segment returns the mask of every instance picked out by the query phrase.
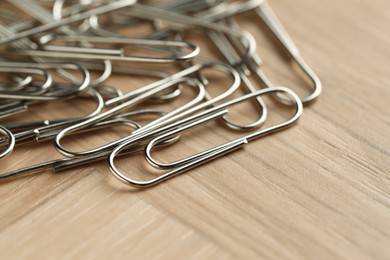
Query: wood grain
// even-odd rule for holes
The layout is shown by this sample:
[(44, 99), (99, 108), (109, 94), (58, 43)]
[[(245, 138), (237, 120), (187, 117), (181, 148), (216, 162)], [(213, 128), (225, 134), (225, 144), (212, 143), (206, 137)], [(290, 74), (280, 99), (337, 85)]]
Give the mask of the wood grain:
[[(244, 148), (156, 187), (145, 190), (130, 190), (111, 177), (104, 162), (55, 174), (49, 172), (1, 184), (0, 191), (0, 259), (151, 259), (354, 259), (390, 259), (390, 131), (390, 2), (386, 0), (293, 1), (281, 0), (269, 0), (270, 4), (300, 49), (303, 56), (321, 78), (325, 89), (319, 101), (306, 109), (298, 125), (286, 131), (256, 141)], [(301, 82), (275, 54), (275, 43), (266, 40), (251, 17), (247, 15), (240, 17), (240, 23), (255, 35), (259, 42), (258, 52), (265, 61), (264, 70), (276, 84), (290, 86)], [(12, 156), (1, 162), (3, 172), (33, 163), (60, 157), (49, 144), (19, 147)], [(190, 153), (213, 143), (213, 135), (204, 137), (203, 132), (195, 130), (193, 139), (177, 148), (167, 151), (161, 158), (172, 158), (179, 152)], [(134, 174), (141, 174), (144, 168), (142, 157), (134, 156), (120, 162)], [(93, 141), (87, 141), (77, 145), (82, 148)], [(118, 78), (117, 85), (123, 85), (124, 79)], [(113, 136), (107, 135), (103, 141)]]

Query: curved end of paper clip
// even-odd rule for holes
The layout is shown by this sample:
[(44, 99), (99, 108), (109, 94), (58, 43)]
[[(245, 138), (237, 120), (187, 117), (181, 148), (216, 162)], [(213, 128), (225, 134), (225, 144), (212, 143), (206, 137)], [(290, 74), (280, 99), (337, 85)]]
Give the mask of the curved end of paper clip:
[(0, 125), (0, 132), (4, 134), (5, 135), (7, 139), (8, 145), (6, 149), (0, 153), (0, 159), (2, 159), (9, 155), (13, 150), (15, 145), (15, 138), (13, 134), (7, 129), (4, 127)]
[[(312, 87), (312, 91), (309, 95), (304, 97), (300, 97), (303, 106), (307, 106), (311, 104), (316, 101), (321, 94), (322, 92), (322, 85), (321, 81), (317, 75), (314, 72), (299, 55), (294, 55), (293, 58), (294, 60), (305, 75), (307, 76), (311, 83)], [(274, 97), (280, 102), (286, 105), (292, 106), (295, 105), (290, 99), (285, 98), (277, 93), (275, 93)]]
[(180, 167), (176, 168), (157, 177), (149, 180), (143, 181), (135, 180), (126, 176), (117, 169), (114, 163), (114, 159), (121, 150), (124, 149), (125, 145), (121, 145), (114, 149), (109, 158), (109, 166), (112, 173), (116, 178), (125, 184), (132, 187), (137, 188), (148, 188), (154, 186), (174, 177), (186, 171), (196, 167), (205, 163), (211, 160), (215, 159), (235, 150), (242, 147), (249, 142), (245, 139), (241, 139), (243, 140), (238, 140), (230, 145), (222, 148), (221, 149), (207, 155), (199, 158), (188, 163)]
[(308, 105), (314, 102), (320, 95), (322, 91), (322, 84), (320, 79), (319, 78), (300, 56), (296, 57), (293, 57), (299, 66), (312, 82), (313, 86), (313, 91), (309, 96), (302, 98), (301, 99), (302, 102), (304, 106)]

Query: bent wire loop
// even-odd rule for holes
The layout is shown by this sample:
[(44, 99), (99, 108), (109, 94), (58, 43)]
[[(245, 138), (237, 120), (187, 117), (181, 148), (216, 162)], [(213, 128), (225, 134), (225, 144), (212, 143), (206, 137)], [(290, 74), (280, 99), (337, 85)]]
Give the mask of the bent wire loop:
[(9, 155), (13, 150), (15, 146), (15, 138), (11, 132), (6, 128), (1, 125), (0, 126), (0, 133), (4, 134), (7, 137), (5, 138), (7, 141), (7, 146), (4, 150), (0, 151), (0, 159), (2, 159)]
[(120, 105), (122, 109), (119, 109), (116, 107), (105, 112), (90, 118), (81, 122), (68, 127), (64, 129), (58, 133), (55, 139), (55, 148), (63, 154), (67, 156), (85, 156), (98, 153), (111, 148), (131, 137), (131, 135), (127, 137), (122, 138), (114, 142), (92, 149), (85, 151), (76, 152), (67, 150), (62, 146), (60, 142), (63, 137), (68, 134), (86, 127), (94, 122), (98, 122), (105, 119), (110, 117), (115, 116), (123, 110), (128, 109), (133, 106), (142, 102), (147, 99), (151, 96), (166, 89), (171, 87), (173, 85), (180, 83), (186, 83), (186, 85), (194, 87), (198, 90), (198, 94), (193, 100), (182, 106), (177, 109), (179, 111), (190, 107), (200, 102), (204, 99), (205, 93), (204, 87), (199, 82), (192, 79), (181, 77), (183, 78), (178, 78), (171, 81), (166, 84), (162, 84), (159, 88), (153, 89), (136, 98), (124, 103)]
[[(43, 93), (33, 94), (29, 93), (9, 92), (0, 92), (0, 99), (14, 99), (18, 100), (41, 101), (55, 100), (67, 98), (71, 97), (76, 95), (90, 86), (90, 75), (89, 71), (82, 66), (76, 63), (38, 63), (16, 62), (0, 62), (0, 71), (12, 71), (32, 73), (43, 76), (46, 78), (41, 87)], [(82, 75), (82, 80), (78, 87), (64, 88), (57, 90), (48, 91), (52, 85), (53, 81), (51, 76), (46, 70), (60, 68), (64, 69), (68, 69), (76, 71)]]
[[(284, 129), (293, 125), (298, 120), (301, 115), (303, 110), (303, 106), (301, 101), (297, 95), (289, 89), (282, 87), (274, 87), (274, 88), (266, 89), (254, 92), (212, 108), (208, 112), (209, 115), (201, 119), (179, 127), (170, 131), (151, 140), (148, 144), (145, 150), (145, 156), (148, 162), (160, 169), (175, 168), (153, 179), (145, 181), (139, 181), (131, 178), (119, 171), (115, 164), (115, 157), (129, 144), (125, 142), (116, 147), (109, 156), (109, 164), (111, 171), (115, 177), (124, 183), (131, 186), (141, 188), (153, 186), (180, 174), (188, 170), (239, 148), (251, 141), (255, 139)], [(183, 131), (213, 119), (218, 118), (227, 113), (226, 109), (230, 106), (258, 96), (276, 92), (285, 93), (291, 101), (295, 103), (295, 114), (289, 119), (276, 125), (263, 129), (226, 143), (215, 147), (211, 149), (189, 157), (170, 164), (162, 164), (153, 159), (151, 155), (151, 151), (155, 145)]]
[[(37, 95), (41, 94), (45, 92), (52, 86), (53, 80), (51, 75), (48, 71), (41, 68), (37, 68), (32, 66), (32, 64), (5, 62), (0, 61), (0, 73), (1, 73), (6, 75), (10, 73), (18, 75), (27, 75), (25, 79), (20, 82), (20, 84), (9, 87), (9, 84), (4, 84), (4, 86), (0, 92), (0, 99), (24, 99), (22, 98), (18, 98), (15, 96), (22, 96), (19, 92), (26, 91), (26, 95), (31, 96)], [(41, 78), (39, 86), (38, 84), (32, 89), (34, 83), (38, 80), (37, 77)], [(25, 90), (28, 86), (29, 90)], [(16, 93), (19, 95), (11, 95)]]
[[(101, 120), (108, 118), (122, 111), (142, 102), (157, 93), (172, 86), (176, 83), (188, 81), (187, 76), (188, 76), (204, 68), (216, 68), (228, 73), (233, 80), (233, 82), (225, 92), (217, 96), (190, 108), (180, 113), (177, 112), (181, 110), (172, 111), (162, 122), (157, 123), (153, 123), (142, 128), (134, 134), (140, 135), (144, 131), (149, 131), (162, 126), (187, 115), (211, 105), (229, 96), (236, 91), (239, 86), (240, 80), (239, 76), (235, 70), (230, 67), (220, 64), (198, 64), (174, 74), (169, 77), (156, 82), (149, 85), (144, 88), (138, 89), (134, 92), (125, 94), (117, 99), (114, 99), (110, 102), (106, 102), (106, 105), (111, 105), (115, 102), (123, 101), (124, 102), (94, 117), (89, 118), (84, 121), (66, 128), (61, 131), (56, 137), (54, 145), (59, 152), (67, 156), (84, 156), (88, 154), (100, 152), (96, 149), (91, 151), (77, 152), (66, 150), (61, 144), (61, 139), (70, 132), (76, 131)], [(189, 82), (201, 89), (205, 87), (198, 81), (190, 80)], [(112, 147), (113, 143), (109, 146), (105, 147), (105, 149)], [(134, 94), (136, 92), (137, 96), (130, 99)], [(135, 136), (130, 136), (127, 138), (131, 139)], [(196, 99), (196, 103), (198, 103), (199, 99)], [(125, 140), (120, 140), (121, 142)]]
[[(286, 50), (293, 60), (308, 77), (311, 81), (313, 85), (313, 91), (308, 96), (301, 98), (303, 104), (307, 105), (311, 103), (317, 99), (320, 95), (322, 91), (322, 84), (319, 78), (314, 72), (307, 64), (301, 56), (298, 49), (278, 19), (274, 14), (272, 10), (265, 0), (259, 7), (255, 9), (256, 12), (260, 18), (264, 21), (267, 26), (273, 33)], [(282, 102), (288, 104), (288, 100), (286, 100), (277, 95), (274, 95)], [(259, 73), (259, 70), (254, 69), (256, 73), (259, 77), (264, 76)], [(265, 85), (269, 88), (269, 83)]]
[[(22, 77), (13, 71), (10, 71), (8, 75), (9, 75), (12, 81), (8, 82), (0, 82), (0, 90), (3, 91), (20, 91), (24, 89), (28, 86), (33, 82), (33, 77), (29, 75), (27, 76)], [(4, 71), (1, 71), (2, 67), (0, 70), (0, 72), (3, 72)]]

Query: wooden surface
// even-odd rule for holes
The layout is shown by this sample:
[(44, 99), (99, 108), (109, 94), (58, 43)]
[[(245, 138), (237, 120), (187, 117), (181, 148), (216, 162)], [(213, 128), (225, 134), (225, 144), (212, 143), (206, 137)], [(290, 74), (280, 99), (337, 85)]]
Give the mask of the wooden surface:
[[(298, 125), (288, 130), (256, 141), (240, 150), (151, 189), (135, 190), (127, 188), (112, 177), (105, 163), (86, 166), (56, 174), (49, 172), (0, 184), (0, 259), (7, 259), (198, 259), (390, 259), (390, 135), (390, 2), (386, 0), (340, 0), (336, 1), (286, 0), (270, 0), (270, 4), (300, 49), (303, 56), (322, 79), (324, 90), (320, 100), (306, 109)], [(2, 172), (50, 159), (60, 157), (48, 143), (18, 148), (13, 155), (0, 163)], [(278, 49), (259, 38), (258, 52), (265, 61), (265, 71), (275, 83), (288, 86), (300, 81), (276, 64), (271, 53)], [(198, 145), (214, 144), (212, 132), (204, 137), (195, 130), (194, 139), (168, 152), (166, 156), (195, 152)], [(133, 156), (122, 161), (129, 172), (136, 174), (144, 170), (141, 156)], [(242, 23), (252, 31), (251, 19), (242, 17)], [(74, 138), (75, 147), (83, 147), (84, 143)], [(125, 86), (126, 78), (119, 78), (116, 84)]]

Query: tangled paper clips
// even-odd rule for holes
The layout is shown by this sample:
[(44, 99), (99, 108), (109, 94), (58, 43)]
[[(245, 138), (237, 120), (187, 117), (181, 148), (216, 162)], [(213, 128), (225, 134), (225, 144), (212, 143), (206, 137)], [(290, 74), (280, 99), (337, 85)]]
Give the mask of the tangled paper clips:
[[(254, 142), (260, 142), (262, 137), (285, 129), (294, 125), (300, 117), (304, 107), (317, 99), (321, 92), (321, 81), (300, 55), (297, 48), (265, 0), (195, 1), (143, 1), (129, 0), (111, 1), (7, 0), (0, 4), (2, 10), (7, 10), (8, 15), (0, 14), (0, 159), (13, 156), (12, 151), (16, 149), (33, 149), (30, 144), (49, 141), (63, 158), (44, 161), (44, 155), (40, 156), (42, 162), (15, 170), (8, 169), (0, 173), (0, 180), (5, 181), (45, 171), (59, 171), (104, 160), (108, 163), (107, 170), (123, 183), (138, 188), (151, 187)], [(302, 86), (277, 86), (266, 76), (256, 38), (237, 22), (239, 16), (248, 15), (258, 30), (267, 30), (290, 61), (307, 83), (300, 95), (291, 90)], [(207, 133), (221, 131), (220, 137), (225, 140), (206, 149), (198, 149), (194, 154), (167, 162), (155, 156), (155, 152), (171, 146), (176, 147), (189, 138), (186, 132), (204, 127), (209, 131), (199, 131), (207, 140)], [(124, 129), (125, 134), (115, 140), (107, 142), (101, 141), (92, 148), (78, 150), (68, 143), (77, 143), (79, 136), (85, 133), (92, 133), (115, 127)], [(85, 112), (76, 117), (60, 116), (52, 120), (45, 119), (41, 108), (42, 120), (29, 120), (29, 112), (37, 107), (44, 107), (54, 114), (65, 113), (64, 105), (59, 112), (55, 108), (59, 101), (70, 105), (76, 99)], [(159, 172), (151, 178), (138, 179), (119, 166), (117, 158), (121, 156), (123, 161), (132, 160), (132, 154), (145, 157), (144, 163)], [(239, 110), (242, 103), (250, 106), (251, 113)], [(246, 121), (240, 120), (242, 116), (252, 118)], [(228, 135), (233, 132), (234, 137)]]

